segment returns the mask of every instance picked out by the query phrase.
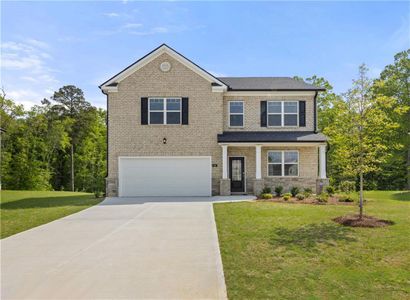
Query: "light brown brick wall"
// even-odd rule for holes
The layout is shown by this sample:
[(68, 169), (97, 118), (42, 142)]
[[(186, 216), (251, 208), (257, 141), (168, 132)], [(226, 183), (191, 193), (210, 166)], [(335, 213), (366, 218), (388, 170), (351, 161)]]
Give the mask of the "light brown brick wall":
[[(112, 191), (118, 183), (118, 156), (211, 156), (213, 164), (218, 166), (212, 168), (213, 193), (219, 193), (219, 183), (222, 173), (221, 148), (217, 143), (217, 134), (225, 130), (239, 130), (228, 128), (227, 104), (229, 100), (245, 100), (245, 128), (240, 130), (279, 130), (260, 127), (260, 101), (268, 99), (266, 97), (223, 97), (223, 93), (213, 93), (209, 82), (166, 54), (163, 54), (119, 83), (117, 92), (109, 94), (108, 108), (109, 118), (109, 171), (107, 179), (107, 185)], [(189, 125), (141, 125), (141, 97), (189, 97)], [(300, 152), (300, 178), (270, 178), (266, 176), (266, 158), (268, 149), (280, 149), (262, 147), (262, 174), (266, 184), (274, 186), (279, 183), (286, 187), (297, 184), (314, 188), (317, 172), (317, 147), (296, 147)], [(255, 177), (255, 149), (251, 147), (229, 147), (228, 156), (242, 155), (246, 157), (246, 164), (247, 192), (251, 193), (253, 189), (253, 181)], [(313, 130), (313, 96), (311, 97), (270, 97), (269, 99), (298, 100), (306, 100), (306, 115), (307, 127), (299, 128), (288, 128), (280, 130)], [(160, 72), (159, 65), (164, 61), (168, 61), (173, 65), (169, 72)], [(164, 136), (167, 140), (167, 145), (162, 143)]]
[[(241, 131), (245, 130), (250, 131), (265, 131), (269, 130), (278, 131), (314, 131), (314, 96), (240, 96), (225, 96), (223, 108), (224, 110), (224, 131)], [(269, 101), (270, 100), (291, 100), (295, 101), (297, 100), (306, 101), (306, 127), (260, 127), (260, 101)], [(229, 128), (229, 111), (228, 102), (233, 100), (244, 101), (244, 110), (245, 114), (244, 121), (244, 128)]]
[[(118, 172), (118, 156), (212, 156), (212, 163), (219, 166), (212, 168), (214, 194), (218, 192), (221, 175), (221, 148), (217, 143), (217, 134), (222, 132), (223, 124), (223, 101), (221, 93), (212, 92), (210, 82), (206, 80), (166, 54), (165, 53), (119, 83), (117, 92), (109, 94), (108, 108), (109, 112), (109, 168), (108, 181), (116, 181)], [(149, 97), (152, 96), (162, 96), (189, 97), (189, 125), (141, 125), (141, 97)], [(169, 72), (160, 72), (159, 65), (164, 61), (171, 61), (172, 67)], [(162, 143), (164, 136), (167, 140), (167, 145)]]

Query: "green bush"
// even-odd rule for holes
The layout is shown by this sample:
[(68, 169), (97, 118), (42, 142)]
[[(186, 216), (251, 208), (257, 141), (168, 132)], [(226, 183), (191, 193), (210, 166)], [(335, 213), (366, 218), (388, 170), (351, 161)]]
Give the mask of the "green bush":
[(329, 195), (325, 193), (322, 193), (316, 196), (316, 200), (320, 203), (326, 203), (328, 200)]
[(328, 196), (333, 196), (335, 193), (335, 189), (334, 187), (329, 185), (329, 186), (326, 187), (326, 192), (330, 195)]
[(305, 195), (301, 193), (297, 193), (299, 194), (296, 194), (296, 198), (299, 200), (301, 200), (305, 199)]
[(352, 196), (350, 195), (340, 195), (338, 201), (341, 202), (354, 202), (354, 200)]
[(347, 193), (354, 192), (356, 188), (356, 185), (354, 181), (342, 181), (339, 186), (339, 188), (342, 192)]
[(313, 192), (311, 188), (304, 188), (304, 196), (307, 198), (311, 196)]
[(283, 187), (284, 186), (279, 186), (275, 187), (275, 190), (276, 196), (280, 196), (282, 195)]
[(263, 194), (271, 194), (272, 192), (271, 188), (269, 187), (265, 187), (262, 191)]
[(265, 199), (269, 199), (273, 198), (273, 195), (270, 193), (262, 193), (260, 196), (260, 198)]
[(287, 201), (291, 198), (292, 194), (290, 193), (286, 193), (283, 195), (283, 199), (286, 201)]
[(300, 190), (299, 189), (298, 187), (292, 187), (290, 191), (291, 195), (294, 197), (298, 194)]

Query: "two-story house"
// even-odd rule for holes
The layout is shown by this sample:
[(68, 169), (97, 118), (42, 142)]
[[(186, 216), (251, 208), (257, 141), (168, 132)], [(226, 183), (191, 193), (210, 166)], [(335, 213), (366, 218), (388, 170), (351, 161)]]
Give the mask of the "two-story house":
[(215, 77), (167, 45), (163, 44), (102, 84), (100, 88), (107, 97), (108, 148), (106, 190), (108, 196), (200, 196), (242, 194), (259, 194), (264, 187), (284, 186), (285, 191), (294, 186), (319, 190), (328, 182), (326, 175), (326, 137), (317, 131), (317, 121), (316, 96), (323, 89), (288, 77)]

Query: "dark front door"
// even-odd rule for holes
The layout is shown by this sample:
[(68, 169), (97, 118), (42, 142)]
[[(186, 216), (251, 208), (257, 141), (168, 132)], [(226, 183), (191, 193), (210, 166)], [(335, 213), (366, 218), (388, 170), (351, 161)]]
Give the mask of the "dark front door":
[(229, 160), (229, 171), (231, 182), (231, 192), (245, 192), (245, 178), (244, 161), (244, 157), (230, 157)]

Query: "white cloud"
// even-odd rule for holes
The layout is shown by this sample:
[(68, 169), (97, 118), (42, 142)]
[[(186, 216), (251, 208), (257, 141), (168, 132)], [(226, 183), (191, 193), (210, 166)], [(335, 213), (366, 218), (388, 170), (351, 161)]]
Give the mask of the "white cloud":
[(385, 43), (385, 45), (395, 49), (395, 51), (400, 51), (405, 50), (405, 49), (410, 47), (410, 20), (408, 19), (403, 18), (402, 17), (400, 26), (393, 32), (388, 43)]
[(138, 27), (144, 26), (140, 23), (128, 23), (124, 25), (123, 24), (122, 28), (125, 29), (140, 28)]
[(118, 17), (121, 15), (118, 13), (112, 12), (108, 12), (110, 13), (104, 13), (103, 15), (111, 18)]
[(50, 54), (51, 48), (46, 42), (30, 38), (18, 41), (7, 41), (1, 44), (2, 54), (0, 62), (2, 73), (2, 83), (9, 97), (19, 103), (24, 105), (27, 109), (31, 107), (35, 104), (39, 104), (42, 99), (51, 95), (49, 92), (53, 90), (59, 82), (54, 75), (55, 71), (50, 66), (50, 61), (52, 57)]
[(49, 49), (49, 45), (47, 43), (34, 39), (28, 39), (24, 41), (26, 42), (26, 43), (38, 48), (47, 49)]
[(29, 109), (33, 107), (35, 105), (39, 105), (41, 100), (44, 98), (51, 96), (51, 94), (43, 94), (36, 91), (32, 89), (15, 89), (17, 90), (6, 91), (7, 93), (7, 97), (11, 99), (12, 99), (18, 103), (23, 105), (25, 109)]

